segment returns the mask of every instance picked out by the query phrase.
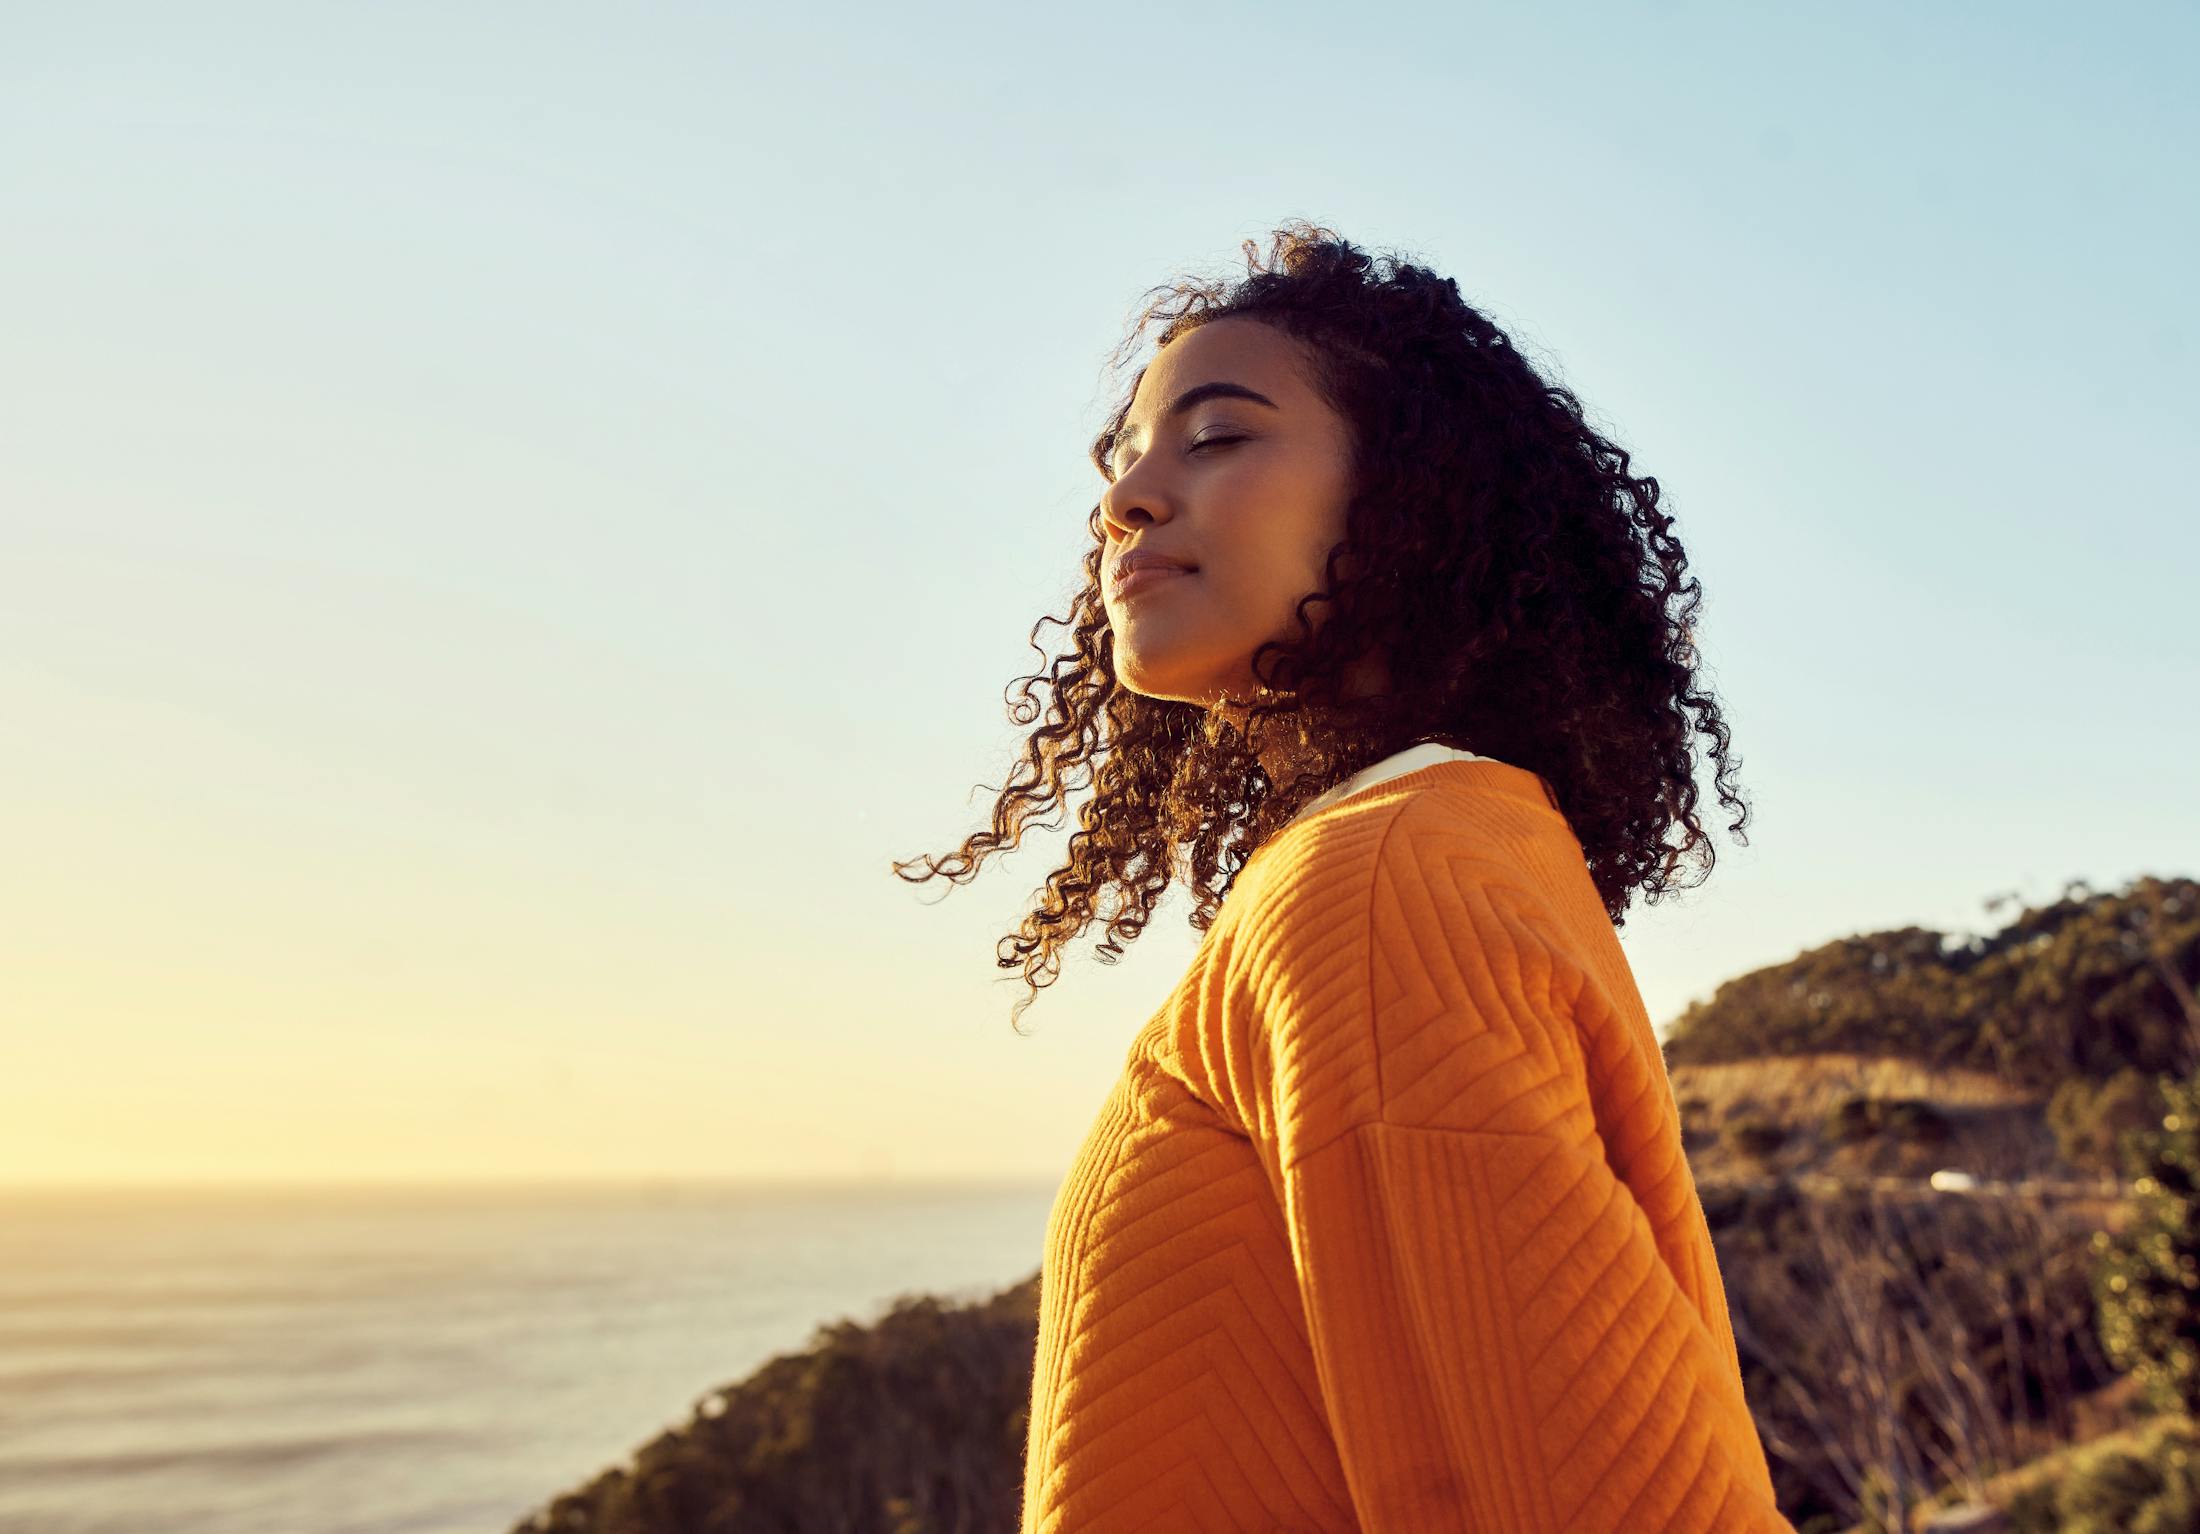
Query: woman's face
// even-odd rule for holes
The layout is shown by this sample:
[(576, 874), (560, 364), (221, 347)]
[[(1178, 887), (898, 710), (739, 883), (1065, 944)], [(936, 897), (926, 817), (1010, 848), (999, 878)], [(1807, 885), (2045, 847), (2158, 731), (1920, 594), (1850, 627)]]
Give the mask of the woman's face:
[[(1212, 706), (1218, 699), (1248, 700), (1256, 690), (1250, 659), (1260, 643), (1294, 636), (1296, 603), (1322, 586), (1324, 562), (1343, 536), (1350, 477), (1350, 429), (1303, 378), (1300, 342), (1258, 320), (1230, 317), (1206, 323), (1163, 347), (1141, 378), (1114, 450), (1114, 477), (1102, 497), (1102, 596), (1113, 632), (1115, 672), (1120, 684), (1142, 695)], [(1125, 594), (1115, 590), (1114, 563), (1130, 550), (1157, 553), (1190, 566), (1189, 572), (1146, 579)], [(1309, 614), (1319, 624), (1327, 609)]]

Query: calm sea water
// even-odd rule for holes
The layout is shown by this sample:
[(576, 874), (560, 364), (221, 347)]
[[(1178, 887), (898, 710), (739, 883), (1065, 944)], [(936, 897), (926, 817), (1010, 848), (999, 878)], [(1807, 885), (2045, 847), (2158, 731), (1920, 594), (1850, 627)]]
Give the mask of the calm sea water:
[(698, 1396), (808, 1342), (812, 1326), (845, 1316), (872, 1321), (902, 1292), (976, 1299), (1029, 1276), (1039, 1264), (1053, 1187), (939, 1189), (893, 1185), (860, 1190), (704, 1189), (0, 1195), (0, 1532), (34, 1534), (495, 1534), (686, 1416)]

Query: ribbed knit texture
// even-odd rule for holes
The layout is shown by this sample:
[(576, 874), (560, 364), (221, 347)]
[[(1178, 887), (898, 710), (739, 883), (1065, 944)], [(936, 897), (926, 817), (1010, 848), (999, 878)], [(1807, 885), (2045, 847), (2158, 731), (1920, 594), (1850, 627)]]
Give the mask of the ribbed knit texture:
[(1534, 774), (1498, 761), (1451, 759), (1388, 778), (1285, 826), (1244, 867), (1186, 975), (1141, 1033), (1058, 1193), (1048, 1224), (1022, 1508), (1022, 1534), (1190, 1531), (1543, 1534), (1787, 1531), (1745, 1398), (1715, 1253), (1686, 1160), (1664, 1057), (1575, 837)]

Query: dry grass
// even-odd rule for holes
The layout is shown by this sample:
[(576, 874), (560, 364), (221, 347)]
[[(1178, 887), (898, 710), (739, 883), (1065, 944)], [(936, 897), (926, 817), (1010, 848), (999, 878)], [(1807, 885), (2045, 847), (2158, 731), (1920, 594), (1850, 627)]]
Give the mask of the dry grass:
[(1717, 1124), (1741, 1114), (1786, 1124), (1817, 1124), (1842, 1100), (1855, 1096), (1924, 1099), (1949, 1108), (2039, 1105), (2044, 1100), (1989, 1072), (1962, 1069), (1936, 1070), (1905, 1059), (1843, 1053), (1827, 1053), (1708, 1065), (1674, 1066), (1669, 1073), (1685, 1122)]
[[(2019, 1494), (2042, 1483), (2060, 1483), (2074, 1462), (2115, 1448), (2134, 1453), (2151, 1430), (2163, 1422), (2184, 1423), (2194, 1420), (2181, 1413), (2156, 1414), (2138, 1402), (2128, 1376), (2101, 1393), (2104, 1402), (2113, 1395), (2117, 1407), (2110, 1418), (2088, 1424), (2072, 1442), (2043, 1448), (2038, 1457), (1989, 1480), (1979, 1489), (1984, 1501), (1997, 1508), (2004, 1507)], [(1912, 1530), (1927, 1529), (1935, 1514), (1965, 1501), (1958, 1493), (1943, 1493), (1912, 1510)], [(1870, 1534), (1873, 1525), (1859, 1524), (1844, 1530), (1841, 1534)]]
[[(1958, 1069), (1936, 1070), (1898, 1057), (1829, 1053), (1669, 1068), (1690, 1162), (1699, 1183), (1820, 1175), (1857, 1182), (1888, 1177), (1918, 1181), (1940, 1167), (1954, 1167), (1991, 1179), (2070, 1176), (2045, 1117), (2045, 1099), (1988, 1072)], [(1850, 1144), (1829, 1137), (1827, 1120), (1839, 1103), (1856, 1097), (1929, 1102), (1949, 1126), (1945, 1140), (1920, 1140), (1898, 1133), (1873, 1134)], [(1785, 1137), (1773, 1149), (1753, 1151), (1743, 1134), (1762, 1135), (1768, 1127)]]

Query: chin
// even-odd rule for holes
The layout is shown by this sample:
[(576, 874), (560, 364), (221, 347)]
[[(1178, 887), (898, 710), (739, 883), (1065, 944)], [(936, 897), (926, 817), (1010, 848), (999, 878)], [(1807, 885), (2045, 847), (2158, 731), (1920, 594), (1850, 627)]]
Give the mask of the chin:
[(1116, 672), (1119, 685), (1136, 694), (1160, 701), (1184, 702), (1204, 705), (1216, 692), (1211, 684), (1168, 668), (1142, 663), (1137, 656), (1125, 657), (1119, 648), (1116, 659)]

